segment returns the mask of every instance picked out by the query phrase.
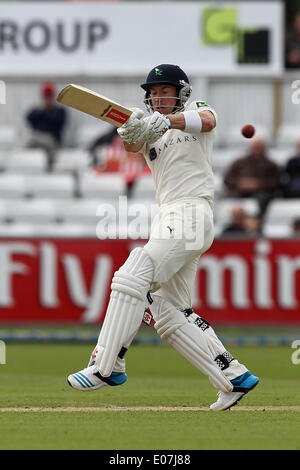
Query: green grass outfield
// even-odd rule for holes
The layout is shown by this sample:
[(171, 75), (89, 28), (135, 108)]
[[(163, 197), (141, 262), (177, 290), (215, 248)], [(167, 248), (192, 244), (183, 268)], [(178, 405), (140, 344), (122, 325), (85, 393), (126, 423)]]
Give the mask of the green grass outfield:
[(6, 364), (0, 366), (0, 449), (13, 450), (76, 450), (148, 450), (203, 450), (228, 449), (235, 450), (291, 450), (300, 449), (300, 365), (294, 365), (291, 360), (293, 349), (289, 346), (236, 346), (227, 348), (254, 373), (260, 376), (260, 384), (230, 411), (216, 413), (209, 410), (209, 405), (216, 400), (216, 391), (205, 377), (168, 345), (162, 344), (153, 346), (145, 344), (132, 345), (127, 355), (128, 383), (119, 387), (106, 387), (98, 391), (88, 392), (75, 391), (67, 385), (66, 375), (85, 367), (93, 344), (28, 344), (8, 343), (6, 350)]

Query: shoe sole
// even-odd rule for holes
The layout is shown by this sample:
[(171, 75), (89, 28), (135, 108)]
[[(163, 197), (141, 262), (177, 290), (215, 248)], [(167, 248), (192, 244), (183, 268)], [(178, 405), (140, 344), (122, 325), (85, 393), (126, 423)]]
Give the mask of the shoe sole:
[(248, 393), (254, 389), (259, 383), (259, 381), (257, 381), (250, 389), (243, 393), (243, 395), (242, 395), (232, 404), (225, 408), (221, 410), (218, 411), (225, 411), (233, 407), (234, 406), (236, 406), (239, 401)]

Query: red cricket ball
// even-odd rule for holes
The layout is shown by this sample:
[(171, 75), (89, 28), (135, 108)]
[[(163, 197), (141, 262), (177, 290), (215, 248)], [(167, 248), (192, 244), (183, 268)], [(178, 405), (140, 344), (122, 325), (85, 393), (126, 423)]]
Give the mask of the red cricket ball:
[(255, 128), (254, 126), (250, 124), (247, 124), (243, 126), (241, 130), (242, 135), (246, 138), (252, 138), (255, 133)]

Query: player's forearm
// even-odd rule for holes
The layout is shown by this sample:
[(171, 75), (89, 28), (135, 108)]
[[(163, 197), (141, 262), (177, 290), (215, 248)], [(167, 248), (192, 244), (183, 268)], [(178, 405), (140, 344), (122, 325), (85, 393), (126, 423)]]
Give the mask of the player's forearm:
[(130, 144), (124, 141), (123, 140), (124, 147), (127, 152), (136, 153), (140, 151), (144, 144), (144, 142), (139, 142), (134, 144)]
[(166, 116), (170, 119), (173, 130), (174, 129), (182, 130), (182, 132), (185, 128), (185, 119), (183, 114), (181, 113), (178, 113), (174, 114), (170, 114)]

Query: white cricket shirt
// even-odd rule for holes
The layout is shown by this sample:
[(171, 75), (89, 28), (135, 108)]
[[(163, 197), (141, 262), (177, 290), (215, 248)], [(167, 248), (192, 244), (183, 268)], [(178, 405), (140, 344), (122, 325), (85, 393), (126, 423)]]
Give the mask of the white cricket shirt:
[[(143, 154), (152, 173), (156, 190), (156, 201), (159, 205), (188, 197), (196, 198), (201, 197), (206, 197), (213, 201), (214, 193), (214, 180), (212, 168), (212, 154), (215, 131), (196, 133), (191, 134), (184, 131), (174, 129), (170, 129), (154, 144), (145, 143), (140, 152)], [(206, 110), (213, 112), (217, 122), (217, 115), (213, 108), (203, 101), (194, 101), (186, 105), (185, 110), (196, 110), (200, 112)]]

